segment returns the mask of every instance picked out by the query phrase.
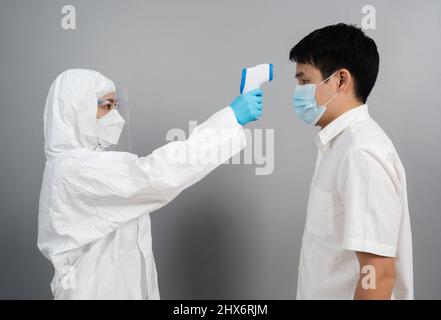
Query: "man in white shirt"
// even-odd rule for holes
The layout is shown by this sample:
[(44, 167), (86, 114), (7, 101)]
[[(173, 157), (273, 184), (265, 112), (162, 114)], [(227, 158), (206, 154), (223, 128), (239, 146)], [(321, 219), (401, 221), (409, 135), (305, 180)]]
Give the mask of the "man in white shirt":
[(411, 231), (407, 199), (405, 172), (398, 155), (391, 141), (377, 123), (370, 117), (366, 100), (374, 85), (378, 73), (379, 57), (375, 42), (358, 28), (344, 24), (337, 24), (314, 31), (303, 39), (291, 49), (290, 60), (296, 63), (296, 78), (298, 82), (293, 99), (294, 106), (299, 117), (307, 123), (321, 128), (316, 137), (318, 156), (310, 190), (305, 230), (303, 235), (299, 266), (297, 299), (413, 299), (413, 276)]

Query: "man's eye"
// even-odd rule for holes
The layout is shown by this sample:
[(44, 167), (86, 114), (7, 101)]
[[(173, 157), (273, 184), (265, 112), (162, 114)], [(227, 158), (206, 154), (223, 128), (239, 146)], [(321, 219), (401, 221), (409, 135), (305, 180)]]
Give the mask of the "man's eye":
[(308, 80), (302, 80), (302, 84), (307, 84), (311, 81)]

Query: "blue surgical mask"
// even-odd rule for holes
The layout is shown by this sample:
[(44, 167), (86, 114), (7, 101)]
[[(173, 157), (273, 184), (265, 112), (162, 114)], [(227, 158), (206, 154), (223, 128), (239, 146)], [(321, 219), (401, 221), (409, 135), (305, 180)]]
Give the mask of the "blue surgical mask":
[(296, 86), (293, 98), (293, 105), (298, 116), (305, 122), (311, 125), (315, 125), (327, 109), (326, 106), (341, 92), (338, 92), (327, 102), (322, 106), (318, 105), (317, 101), (315, 97), (316, 88), (320, 85), (325, 82), (333, 76), (336, 72), (318, 84), (314, 84), (298, 85)]

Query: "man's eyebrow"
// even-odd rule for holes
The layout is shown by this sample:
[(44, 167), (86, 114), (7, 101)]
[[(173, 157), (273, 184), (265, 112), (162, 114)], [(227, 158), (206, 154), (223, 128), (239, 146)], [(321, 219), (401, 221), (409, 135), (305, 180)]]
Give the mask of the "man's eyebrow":
[(296, 73), (295, 78), (297, 78), (305, 76), (304, 72), (300, 71), (301, 72)]

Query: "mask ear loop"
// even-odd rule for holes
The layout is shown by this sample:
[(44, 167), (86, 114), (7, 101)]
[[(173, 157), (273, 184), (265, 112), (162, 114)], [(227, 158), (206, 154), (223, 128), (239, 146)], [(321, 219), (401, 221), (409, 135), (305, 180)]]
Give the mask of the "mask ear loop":
[(317, 87), (328, 80), (338, 72), (336, 70), (335, 72), (318, 84), (315, 86)]
[[(342, 91), (339, 91), (329, 100), (322, 106), (325, 107), (337, 97), (341, 92)], [(338, 72), (336, 71), (327, 78), (323, 80), (323, 81), (316, 85), (316, 87), (320, 85), (328, 80), (334, 75)]]
[(327, 101), (329, 102), (327, 102), (322, 106), (325, 107), (337, 97), (337, 95), (338, 95), (342, 92), (341, 91), (337, 92), (330, 100)]

